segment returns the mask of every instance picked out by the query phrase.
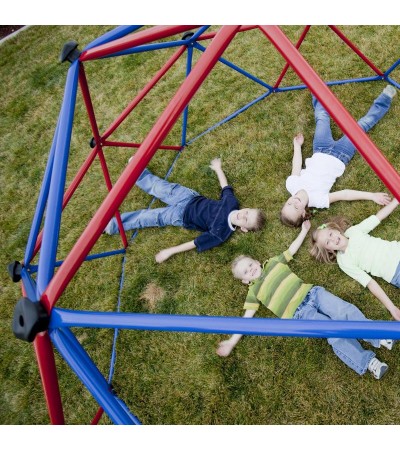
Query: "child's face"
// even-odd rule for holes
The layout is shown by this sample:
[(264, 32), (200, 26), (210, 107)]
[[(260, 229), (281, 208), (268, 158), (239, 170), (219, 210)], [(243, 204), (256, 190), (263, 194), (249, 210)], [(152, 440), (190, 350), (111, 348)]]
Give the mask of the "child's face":
[(302, 199), (296, 195), (289, 198), (286, 202), (282, 210), (283, 215), (295, 223), (300, 217), (305, 217), (305, 211), (306, 205)]
[(255, 209), (245, 208), (239, 210), (233, 215), (232, 220), (232, 224), (240, 228), (243, 232), (247, 232), (255, 227), (258, 215), (258, 211)]
[(248, 284), (252, 281), (260, 277), (262, 270), (260, 262), (249, 257), (245, 257), (239, 261), (234, 269), (234, 273), (237, 278), (242, 280), (243, 283)]
[(342, 250), (342, 251), (346, 248), (347, 242), (347, 238), (340, 233), (340, 231), (333, 229), (329, 228), (325, 228), (317, 231), (316, 242), (318, 246), (327, 250), (332, 253), (338, 251)]

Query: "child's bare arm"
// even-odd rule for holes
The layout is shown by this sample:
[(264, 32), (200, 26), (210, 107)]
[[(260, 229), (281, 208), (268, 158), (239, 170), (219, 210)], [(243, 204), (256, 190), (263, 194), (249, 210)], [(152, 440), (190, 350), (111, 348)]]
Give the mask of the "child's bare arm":
[(372, 279), (367, 286), (371, 293), (386, 307), (393, 317), (396, 320), (400, 321), (400, 309), (393, 304), (393, 303), (384, 291), (376, 281)]
[(332, 203), (339, 201), (345, 201), (366, 200), (370, 200), (380, 205), (387, 205), (391, 202), (391, 198), (388, 194), (379, 192), (376, 193), (370, 192), (346, 189), (339, 191), (333, 192), (329, 194), (329, 202)]
[[(221, 341), (218, 345), (216, 352), (219, 356), (226, 357), (231, 353), (233, 349), (237, 344), (243, 335), (241, 334), (233, 334), (230, 339), (223, 341)], [(246, 310), (244, 316), (242, 317), (247, 318), (252, 318), (255, 314), (256, 310)]]
[(398, 206), (399, 202), (395, 197), (392, 201), (383, 208), (376, 214), (377, 218), (381, 221), (388, 217), (396, 208)]
[(221, 188), (225, 188), (228, 184), (227, 179), (222, 169), (222, 165), (221, 160), (220, 158), (216, 158), (211, 161), (211, 162), (209, 167), (214, 171), (216, 172)]
[(165, 249), (162, 250), (155, 256), (156, 262), (161, 263), (163, 262), (175, 254), (191, 250), (195, 248), (196, 248), (196, 246), (193, 239), (193, 241), (187, 242), (183, 244)]
[(301, 231), (300, 232), (296, 239), (293, 241), (288, 250), (291, 255), (294, 256), (301, 246), (311, 226), (311, 224), (309, 220), (307, 220), (303, 222)]
[(304, 138), (302, 134), (300, 133), (299, 133), (294, 137), (293, 142), (294, 150), (293, 154), (292, 167), (292, 171), (291, 175), (300, 175), (301, 170), (302, 166), (302, 149), (301, 147), (304, 142)]

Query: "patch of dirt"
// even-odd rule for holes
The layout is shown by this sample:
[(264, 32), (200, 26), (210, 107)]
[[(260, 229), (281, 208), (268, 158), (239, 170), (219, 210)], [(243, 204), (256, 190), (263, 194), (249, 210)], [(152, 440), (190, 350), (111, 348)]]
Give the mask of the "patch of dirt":
[(0, 25), (0, 39), (2, 39), (7, 36), (11, 34), (19, 29), (23, 27), (23, 25)]
[(144, 291), (142, 293), (140, 297), (141, 300), (145, 301), (150, 312), (154, 311), (155, 310), (158, 303), (163, 299), (165, 295), (165, 291), (154, 283), (149, 283), (146, 287)]

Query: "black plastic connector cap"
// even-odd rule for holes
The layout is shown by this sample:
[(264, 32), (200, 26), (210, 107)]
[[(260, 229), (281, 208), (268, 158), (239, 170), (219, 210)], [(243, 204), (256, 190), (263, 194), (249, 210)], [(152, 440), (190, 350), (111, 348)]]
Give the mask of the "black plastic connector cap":
[(182, 37), (182, 40), (187, 40), (191, 38), (194, 34), (193, 32), (187, 31), (189, 32), (185, 32)]
[(92, 137), (89, 143), (90, 147), (93, 148), (96, 146), (96, 142), (94, 137)]
[(22, 264), (18, 261), (14, 261), (14, 262), (8, 264), (7, 269), (8, 273), (11, 278), (13, 282), (19, 282), (21, 279)]
[(33, 302), (27, 298), (22, 297), (15, 306), (12, 327), (13, 333), (17, 338), (28, 342), (32, 342), (38, 333), (47, 330), (49, 322), (49, 316), (43, 305), (39, 302)]
[(61, 63), (68, 61), (72, 63), (78, 59), (80, 55), (81, 52), (77, 49), (78, 45), (79, 44), (75, 41), (68, 41), (64, 46), (60, 54), (60, 55), (59, 59)]

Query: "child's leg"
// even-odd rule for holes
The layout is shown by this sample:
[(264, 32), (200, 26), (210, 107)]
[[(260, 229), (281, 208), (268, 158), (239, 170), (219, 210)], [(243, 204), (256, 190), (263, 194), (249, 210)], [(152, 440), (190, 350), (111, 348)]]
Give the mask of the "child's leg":
[[(330, 320), (334, 318), (339, 320), (366, 320), (360, 311), (363, 319), (357, 314), (358, 319), (355, 318), (351, 309), (343, 308), (346, 305), (338, 305), (328, 313), (324, 313), (321, 304), (329, 303), (333, 300), (335, 304), (337, 299), (344, 303), (347, 303), (329, 293), (323, 288), (318, 287), (313, 289), (311, 297), (307, 304), (302, 307), (300, 311), (295, 314), (294, 318), (306, 320)], [(365, 350), (356, 339), (338, 338), (328, 338), (328, 343), (331, 345), (334, 352), (346, 365), (355, 371), (361, 376), (367, 371), (370, 361), (375, 357), (375, 353), (369, 350)], [(342, 311), (341, 318), (337, 317), (331, 317), (330, 313), (334, 315), (337, 310)], [(375, 343), (379, 348), (379, 339)], [(351, 316), (350, 319), (345, 318)]]
[(314, 96), (312, 96), (312, 103), (313, 103), (316, 126), (313, 143), (313, 150), (319, 150), (331, 147), (334, 143), (331, 130), (330, 123), (330, 117), (328, 113), (324, 108)]
[[(151, 227), (178, 226), (183, 226), (183, 222), (184, 206), (180, 205), (170, 206), (162, 208), (148, 209), (144, 209), (121, 214), (122, 223), (125, 230), (130, 230)], [(108, 224), (104, 231), (109, 235), (116, 234), (119, 232), (117, 222), (114, 217)]]
[(182, 202), (186, 203), (194, 197), (199, 195), (198, 193), (188, 188), (175, 183), (171, 183), (156, 176), (147, 169), (145, 169), (137, 180), (136, 185), (149, 194), (159, 199), (163, 202), (169, 205), (175, 205)]
[[(375, 125), (379, 122), (388, 111), (390, 107), (392, 98), (382, 92), (374, 101), (372, 105), (366, 115), (359, 120), (358, 123), (363, 130), (367, 132)], [(341, 153), (346, 155), (347, 158), (347, 162), (349, 162), (355, 154), (356, 148), (346, 135), (337, 141), (335, 145), (335, 149)]]

